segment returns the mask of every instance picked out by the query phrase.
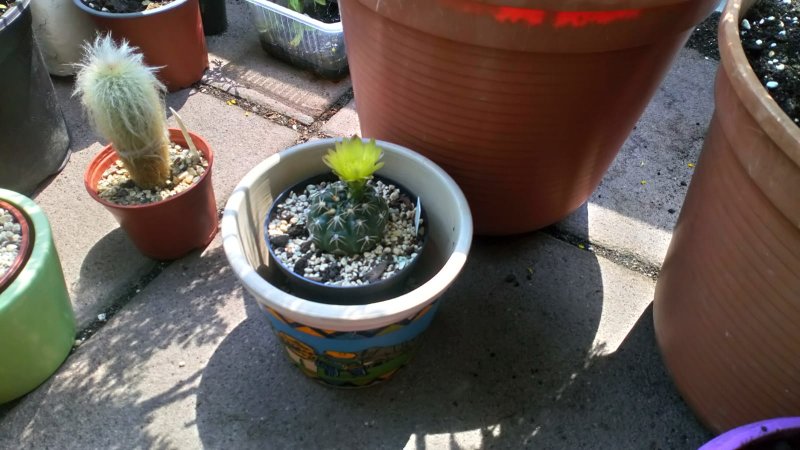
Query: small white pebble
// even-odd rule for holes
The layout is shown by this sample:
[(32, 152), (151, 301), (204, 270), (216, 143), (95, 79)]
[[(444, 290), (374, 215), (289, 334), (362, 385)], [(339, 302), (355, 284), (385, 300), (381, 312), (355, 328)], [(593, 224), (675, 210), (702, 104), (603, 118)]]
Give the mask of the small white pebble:
[(770, 81), (766, 83), (766, 87), (770, 89), (774, 89), (778, 87), (779, 85), (779, 83), (775, 81)]
[(743, 29), (748, 30), (752, 29), (751, 28), (750, 22), (746, 19), (743, 19), (741, 23)]

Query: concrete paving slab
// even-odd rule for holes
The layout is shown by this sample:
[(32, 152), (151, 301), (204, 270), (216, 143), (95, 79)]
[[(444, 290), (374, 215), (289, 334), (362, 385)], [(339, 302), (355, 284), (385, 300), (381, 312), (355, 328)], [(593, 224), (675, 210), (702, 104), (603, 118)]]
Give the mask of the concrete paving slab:
[(308, 72), (300, 71), (285, 63), (270, 57), (257, 43), (248, 48), (244, 53), (218, 70), (207, 73), (202, 82), (238, 97), (243, 98), (295, 119), (304, 124), (308, 125), (329, 108), (351, 87), (349, 76), (337, 81), (323, 80)]
[[(79, 329), (88, 325), (113, 302), (133, 289), (139, 280), (156, 266), (156, 262), (140, 254), (110, 214), (102, 206), (91, 200), (83, 185), (83, 174), (93, 156), (103, 148), (99, 138), (92, 130), (84, 116), (78, 98), (71, 98), (72, 82), (70, 78), (54, 79), (58, 96), (66, 117), (72, 140), (72, 156), (65, 169), (38, 192), (35, 199), (48, 215), (75, 311)], [(254, 115), (246, 116), (244, 112), (213, 97), (189, 89), (168, 95), (167, 103), (177, 109), (192, 130), (197, 132), (209, 142), (216, 154), (213, 178), (217, 204), (221, 207), (236, 184), (249, 169), (273, 153), (294, 144), (298, 133)]]
[(610, 249), (636, 256), (655, 266), (661, 266), (681, 207), (714, 109), (713, 89), (717, 63), (690, 49), (683, 49), (672, 68), (598, 188), (584, 207), (555, 227)]
[(306, 380), (289, 363), (268, 328), (268, 321), (231, 274), (217, 239), (205, 252), (170, 266), (65, 363), (56, 375), (0, 418), (0, 448), (116, 448), (120, 447), (207, 448), (487, 448), (695, 448), (709, 437), (678, 397), (660, 361), (653, 335), (650, 305), (654, 286), (651, 280), (563, 242), (538, 233), (516, 238), (476, 241), (464, 273), (442, 299), (442, 306), (415, 360), (384, 386), (354, 391), (331, 390)]
[(349, 137), (355, 135), (361, 135), (360, 125), (355, 105), (355, 100), (350, 101), (323, 125), (320, 132), (332, 137)]
[(218, 72), (221, 67), (240, 56), (245, 52), (258, 45), (258, 34), (252, 22), (249, 5), (246, 0), (225, 0), (228, 27), (225, 32), (214, 36), (206, 36), (209, 60), (209, 73), (213, 74)]

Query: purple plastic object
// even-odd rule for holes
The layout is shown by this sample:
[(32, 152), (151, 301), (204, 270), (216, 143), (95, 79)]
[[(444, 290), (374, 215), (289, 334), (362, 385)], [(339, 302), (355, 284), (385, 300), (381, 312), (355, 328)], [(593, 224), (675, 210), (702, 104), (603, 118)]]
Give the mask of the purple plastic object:
[[(741, 426), (724, 433), (702, 446), (699, 450), (734, 450), (748, 448), (762, 448), (760, 447), (752, 447), (748, 444), (754, 444), (758, 440), (784, 432), (793, 430), (797, 433), (800, 433), (800, 417), (790, 417), (786, 418), (776, 418), (753, 423)], [(764, 448), (770, 448), (765, 445)], [(798, 439), (795, 435), (794, 439)]]

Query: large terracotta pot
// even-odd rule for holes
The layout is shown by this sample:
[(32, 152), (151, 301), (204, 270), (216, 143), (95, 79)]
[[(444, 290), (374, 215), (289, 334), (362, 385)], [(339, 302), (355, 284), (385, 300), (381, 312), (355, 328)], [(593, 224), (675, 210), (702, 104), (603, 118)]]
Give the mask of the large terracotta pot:
[(716, 110), (656, 288), (654, 312), (656, 335), (665, 361), (680, 392), (701, 420), (712, 430), (721, 431), (766, 418), (800, 415), (800, 228), (800, 130), (776, 104), (751, 70), (740, 43), (738, 22), (753, 0), (728, 2), (719, 31), (721, 63), (716, 82)]
[(439, 164), (456, 179), (469, 200), (478, 234), (510, 234), (534, 230), (560, 220), (585, 202), (598, 184), (654, 93), (676, 55), (695, 25), (717, 6), (717, 0), (339, 0), (362, 135), (413, 147)]
[[(203, 153), (209, 165), (198, 181), (184, 191), (164, 200), (149, 204), (124, 206), (113, 203), (101, 198), (97, 193), (97, 185), (102, 175), (118, 158), (112, 146), (108, 145), (94, 157), (84, 175), (84, 184), (91, 197), (106, 208), (115, 218), (128, 235), (134, 244), (144, 255), (157, 260), (173, 260), (179, 258), (196, 249), (203, 248), (210, 243), (217, 231), (218, 225), (218, 217), (212, 182), (213, 154), (207, 142), (197, 135), (189, 133), (199, 152)], [(179, 129), (170, 129), (170, 141), (186, 148), (186, 140)]]
[(198, 0), (176, 0), (162, 7), (135, 13), (119, 13), (101, 12), (87, 6), (80, 0), (73, 0), (78, 7), (90, 15), (100, 30), (110, 31), (116, 39), (124, 38), (141, 50), (146, 64), (155, 67), (161, 67), (157, 73), (158, 77), (167, 87), (170, 92), (185, 88), (199, 81), (208, 65), (208, 55)]

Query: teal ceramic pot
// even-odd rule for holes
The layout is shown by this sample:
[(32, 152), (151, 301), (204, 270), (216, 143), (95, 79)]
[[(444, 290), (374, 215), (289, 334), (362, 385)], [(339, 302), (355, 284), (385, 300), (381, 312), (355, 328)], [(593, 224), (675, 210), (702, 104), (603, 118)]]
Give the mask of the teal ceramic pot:
[(29, 236), (33, 238), (30, 247), (30, 254), (22, 260), (15, 273), (0, 286), (0, 404), (13, 400), (33, 390), (54, 373), (69, 353), (75, 338), (74, 315), (60, 263), (53, 240), (50, 225), (43, 211), (28, 197), (0, 188), (0, 200), (17, 209), (28, 222)]

